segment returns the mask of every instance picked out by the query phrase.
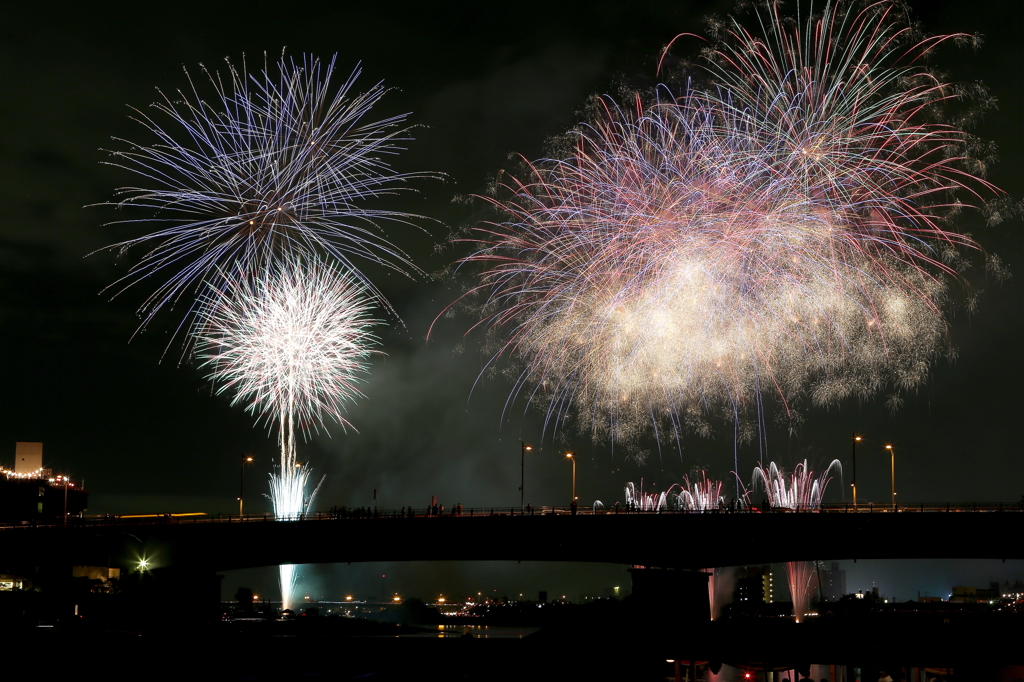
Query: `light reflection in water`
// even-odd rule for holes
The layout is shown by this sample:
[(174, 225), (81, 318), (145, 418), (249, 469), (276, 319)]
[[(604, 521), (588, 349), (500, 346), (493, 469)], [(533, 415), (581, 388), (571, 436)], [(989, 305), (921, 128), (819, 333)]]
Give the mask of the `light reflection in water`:
[(435, 631), (418, 633), (398, 636), (404, 638), (456, 638), (467, 637), (485, 639), (521, 639), (541, 629), (541, 627), (508, 626), (465, 625), (459, 624), (449, 624), (447, 625), (437, 625)]
[[(747, 671), (728, 665), (723, 665), (717, 676), (706, 666), (698, 666), (694, 682), (765, 682), (766, 676), (764, 671)], [(844, 682), (841, 667), (837, 667), (834, 672), (837, 679), (833, 679), (828, 665), (810, 665), (810, 681)], [(787, 680), (791, 682), (804, 682), (804, 678), (794, 670), (785, 670), (768, 673), (768, 682), (783, 682)], [(685, 663), (681, 666), (681, 679), (687, 681), (688, 667)], [(748, 672), (750, 676), (746, 677)]]

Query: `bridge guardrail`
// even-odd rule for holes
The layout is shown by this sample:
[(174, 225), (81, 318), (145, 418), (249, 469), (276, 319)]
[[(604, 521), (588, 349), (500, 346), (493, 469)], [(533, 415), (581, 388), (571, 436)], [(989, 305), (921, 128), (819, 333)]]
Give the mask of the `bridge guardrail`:
[(892, 506), (888, 504), (878, 505), (870, 504), (827, 504), (817, 508), (803, 508), (799, 509), (758, 506), (701, 510), (640, 509), (617, 506), (598, 509), (549, 506), (534, 508), (500, 507), (454, 508), (403, 508), (399, 510), (382, 510), (362, 507), (353, 509), (342, 508), (279, 518), (272, 514), (206, 514), (202, 513), (176, 514), (116, 515), (72, 517), (65, 522), (42, 522), (36, 521), (0, 522), (0, 531), (33, 528), (89, 527), (117, 525), (201, 524), (284, 522), (346, 521), (424, 518), (461, 518), (569, 515), (582, 516), (632, 515), (637, 516), (658, 515), (743, 514), (814, 513), (837, 514), (940, 513), (980, 513), (1003, 512), (1024, 513), (1024, 504), (945, 504), (922, 503)]

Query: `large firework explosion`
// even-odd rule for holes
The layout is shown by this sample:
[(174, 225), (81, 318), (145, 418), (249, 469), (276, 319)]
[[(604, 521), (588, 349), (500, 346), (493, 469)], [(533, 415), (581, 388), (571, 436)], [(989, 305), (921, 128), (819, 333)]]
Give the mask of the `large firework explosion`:
[[(269, 267), (255, 277), (226, 279), (224, 289), (211, 287), (202, 300), (201, 315), (196, 327), (196, 354), (219, 392), (233, 393), (233, 404), (243, 403), (247, 410), (269, 424), (277, 422), (281, 458), (276, 472), (271, 475), (271, 497), (277, 518), (295, 518), (309, 509), (317, 490), (306, 496), (309, 467), (296, 461), (296, 429), (305, 433), (321, 428), (329, 418), (345, 428), (351, 426), (341, 413), (346, 403), (362, 396), (358, 386), (368, 369), (367, 363), (378, 341), (371, 328), (379, 322), (370, 316), (371, 304), (360, 283), (321, 262), (293, 257)], [(281, 590), (288, 609), (294, 577), (294, 565), (281, 567)]]
[(756, 15), (763, 35), (726, 22), (703, 55), (708, 88), (692, 86), (676, 97), (663, 89), (652, 102), (620, 107), (607, 98), (598, 100), (587, 123), (566, 136), (560, 155), (528, 165), (523, 179), (507, 178), (489, 200), (506, 218), (476, 231), (481, 248), (463, 261), (486, 265), (475, 291), (486, 296), (482, 315), (503, 355), (519, 370), (515, 391), (544, 406), (553, 429), (574, 416), (583, 431), (629, 445), (653, 429), (656, 438), (679, 438), (685, 430), (709, 433), (709, 417), (764, 420), (762, 397), (774, 397), (789, 418), (800, 401), (829, 406), (851, 395), (866, 398), (888, 390), (891, 407), (900, 403), (899, 393), (924, 382), (931, 361), (945, 349), (947, 280), (957, 276), (961, 248), (976, 248), (972, 239), (949, 228), (942, 216), (963, 206), (957, 196), (989, 191), (963, 122), (936, 119), (962, 92), (929, 73), (925, 55), (942, 42), (964, 36), (916, 37), (895, 3), (838, 2), (800, 24), (786, 21), (773, 3)]
[(296, 254), (326, 254), (337, 260), (383, 303), (379, 294), (357, 267), (359, 261), (375, 263), (405, 273), (417, 271), (407, 256), (384, 235), (382, 223), (409, 223), (418, 216), (367, 206), (367, 201), (406, 190), (408, 181), (433, 174), (395, 172), (388, 162), (409, 138), (404, 115), (372, 120), (371, 111), (388, 90), (379, 83), (360, 93), (354, 91), (358, 67), (335, 88), (331, 81), (336, 66), (306, 55), (297, 60), (283, 57), (253, 74), (228, 62), (226, 75), (203, 68), (198, 84), (188, 74), (189, 88), (162, 94), (151, 116), (137, 109), (134, 117), (154, 140), (140, 144), (118, 139), (130, 149), (112, 152), (115, 164), (138, 175), (143, 185), (119, 189), (117, 206), (133, 205), (154, 211), (152, 218), (121, 221), (163, 224), (157, 231), (107, 247), (123, 251), (143, 244), (149, 249), (114, 286), (115, 294), (147, 280), (157, 285), (138, 311), (145, 326), (160, 308), (183, 301), (190, 312), (196, 309), (191, 296), (203, 293), (207, 285), (222, 289), (239, 272), (255, 272), (277, 259)]

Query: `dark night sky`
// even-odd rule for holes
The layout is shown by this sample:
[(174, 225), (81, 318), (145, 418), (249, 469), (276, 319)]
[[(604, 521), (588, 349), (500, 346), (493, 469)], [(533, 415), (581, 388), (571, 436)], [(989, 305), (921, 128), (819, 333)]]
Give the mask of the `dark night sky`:
[[(173, 353), (160, 363), (174, 315), (129, 343), (140, 297), (132, 291), (112, 301), (100, 291), (127, 268), (108, 253), (86, 254), (138, 232), (105, 224), (120, 217), (109, 207), (82, 208), (112, 199), (114, 188), (135, 182), (125, 171), (101, 165), (114, 137), (145, 140), (126, 105), (143, 107), (156, 99), (155, 86), (168, 91), (187, 84), (181, 68), (220, 67), (224, 59), (262, 61), (262, 53), (337, 55), (341, 73), (363, 61), (362, 86), (382, 80), (398, 89), (385, 98), (384, 113), (410, 111), (417, 138), (395, 164), (399, 170), (431, 170), (448, 174), (447, 182), (420, 183), (420, 195), (400, 205), (440, 221), (392, 235), (427, 272), (442, 268), (458, 251), (433, 252), (449, 229), (484, 217), (474, 207), (452, 202), (454, 195), (483, 192), (488, 175), (507, 167), (510, 151), (536, 159), (546, 138), (566, 130), (590, 93), (613, 92), (618, 82), (652, 86), (658, 50), (679, 32), (700, 32), (702, 15), (732, 6), (721, 2), (594, 2), (581, 7), (501, 5), (501, 14), (455, 5), (441, 12), (430, 4), (258, 3), (178, 3), (173, 6), (118, 2), (82, 5), (62, 13), (42, 4), (23, 4), (0, 28), (0, 81), (3, 85), (0, 203), (0, 320), (3, 346), (0, 463), (11, 465), (15, 440), (43, 440), (47, 464), (87, 481), (93, 513), (145, 511), (231, 511), (236, 496), (239, 458), (250, 451), (259, 460), (249, 472), (248, 510), (269, 508), (258, 496), (275, 450), (274, 438), (239, 409), (231, 408)], [(509, 386), (498, 380), (472, 387), (484, 357), (477, 352), (479, 338), (461, 338), (469, 319), (445, 320), (428, 344), (425, 329), (456, 292), (444, 286), (389, 277), (377, 280), (407, 324), (385, 333), (385, 357), (375, 362), (364, 400), (349, 414), (359, 433), (332, 432), (299, 448), (327, 478), (316, 507), (370, 505), (376, 487), (383, 507), (425, 506), (434, 493), (448, 506), (518, 505), (519, 438), (541, 444), (540, 417), (517, 403), (501, 418)], [(1017, 501), (1024, 489), (1018, 415), (1024, 410), (1020, 342), (1024, 313), (1020, 282), (1023, 251), (1018, 222), (989, 228), (969, 216), (964, 225), (988, 251), (999, 254), (1017, 276), (1004, 282), (991, 281), (980, 268), (968, 273), (969, 291), (982, 294), (977, 312), (952, 314), (951, 335), (960, 357), (936, 363), (931, 379), (893, 416), (877, 401), (812, 412), (798, 437), (770, 432), (768, 456), (786, 465), (808, 456), (813, 465), (849, 455), (849, 433), (855, 429), (868, 439), (857, 460), (860, 495), (880, 502), (888, 497), (887, 442), (896, 445), (898, 488), (903, 501)], [(1016, 4), (940, 2), (914, 8), (929, 32), (981, 32), (987, 40), (979, 52), (948, 50), (940, 61), (952, 80), (983, 80), (1001, 102), (977, 132), (999, 143), (1002, 160), (989, 179), (1015, 197), (1024, 197), (1023, 155), (1022, 9)], [(712, 440), (687, 439), (683, 453), (666, 452), (639, 468), (601, 444), (546, 441), (528, 462), (527, 498), (536, 505), (567, 502), (570, 470), (559, 454), (569, 447), (581, 454), (578, 484), (582, 501), (621, 499), (624, 482), (641, 479), (664, 488), (698, 465), (723, 478), (732, 468), (731, 428)], [(508, 594), (520, 589), (594, 591), (625, 578), (620, 568), (445, 566), (442, 573), (398, 566), (393, 590), (472, 589), (492, 582)], [(1013, 577), (1020, 568), (930, 562), (909, 571), (860, 563), (850, 588), (870, 587), (871, 580), (907, 598), (914, 589), (946, 590), (952, 581)], [(381, 566), (308, 569), (325, 593), (365, 588)], [(740, 449), (740, 471), (746, 475), (759, 457), (755, 446)], [(244, 579), (270, 581), (267, 572)]]

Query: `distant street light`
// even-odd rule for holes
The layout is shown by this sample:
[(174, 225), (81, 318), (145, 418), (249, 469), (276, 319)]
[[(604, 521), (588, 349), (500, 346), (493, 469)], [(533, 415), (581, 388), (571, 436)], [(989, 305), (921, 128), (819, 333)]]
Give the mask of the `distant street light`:
[(57, 476), (58, 480), (63, 479), (64, 495), (64, 505), (63, 524), (67, 526), (68, 516), (68, 488), (69, 478), (66, 476)]
[(572, 502), (576, 502), (577, 498), (576, 493), (576, 462), (573, 451), (566, 454), (567, 458), (571, 460), (572, 464)]
[(532, 450), (532, 447), (525, 445), (525, 442), (521, 441), (521, 485), (519, 489), (521, 493), (521, 516), (524, 509), (524, 498), (525, 494), (524, 490), (525, 486), (525, 452)]
[(853, 474), (852, 478), (853, 498), (853, 504), (856, 510), (857, 506), (856, 465), (856, 444), (863, 439), (854, 432), (853, 434), (852, 447), (852, 454)]
[(891, 498), (893, 509), (896, 510), (895, 491), (895, 479), (894, 456), (894, 450), (892, 445), (886, 445), (885, 448), (889, 451), (891, 458)]
[(238, 497), (239, 505), (239, 516), (243, 515), (244, 495), (244, 477), (245, 465), (254, 461), (252, 456), (247, 456), (242, 459), (240, 466), (240, 492)]

